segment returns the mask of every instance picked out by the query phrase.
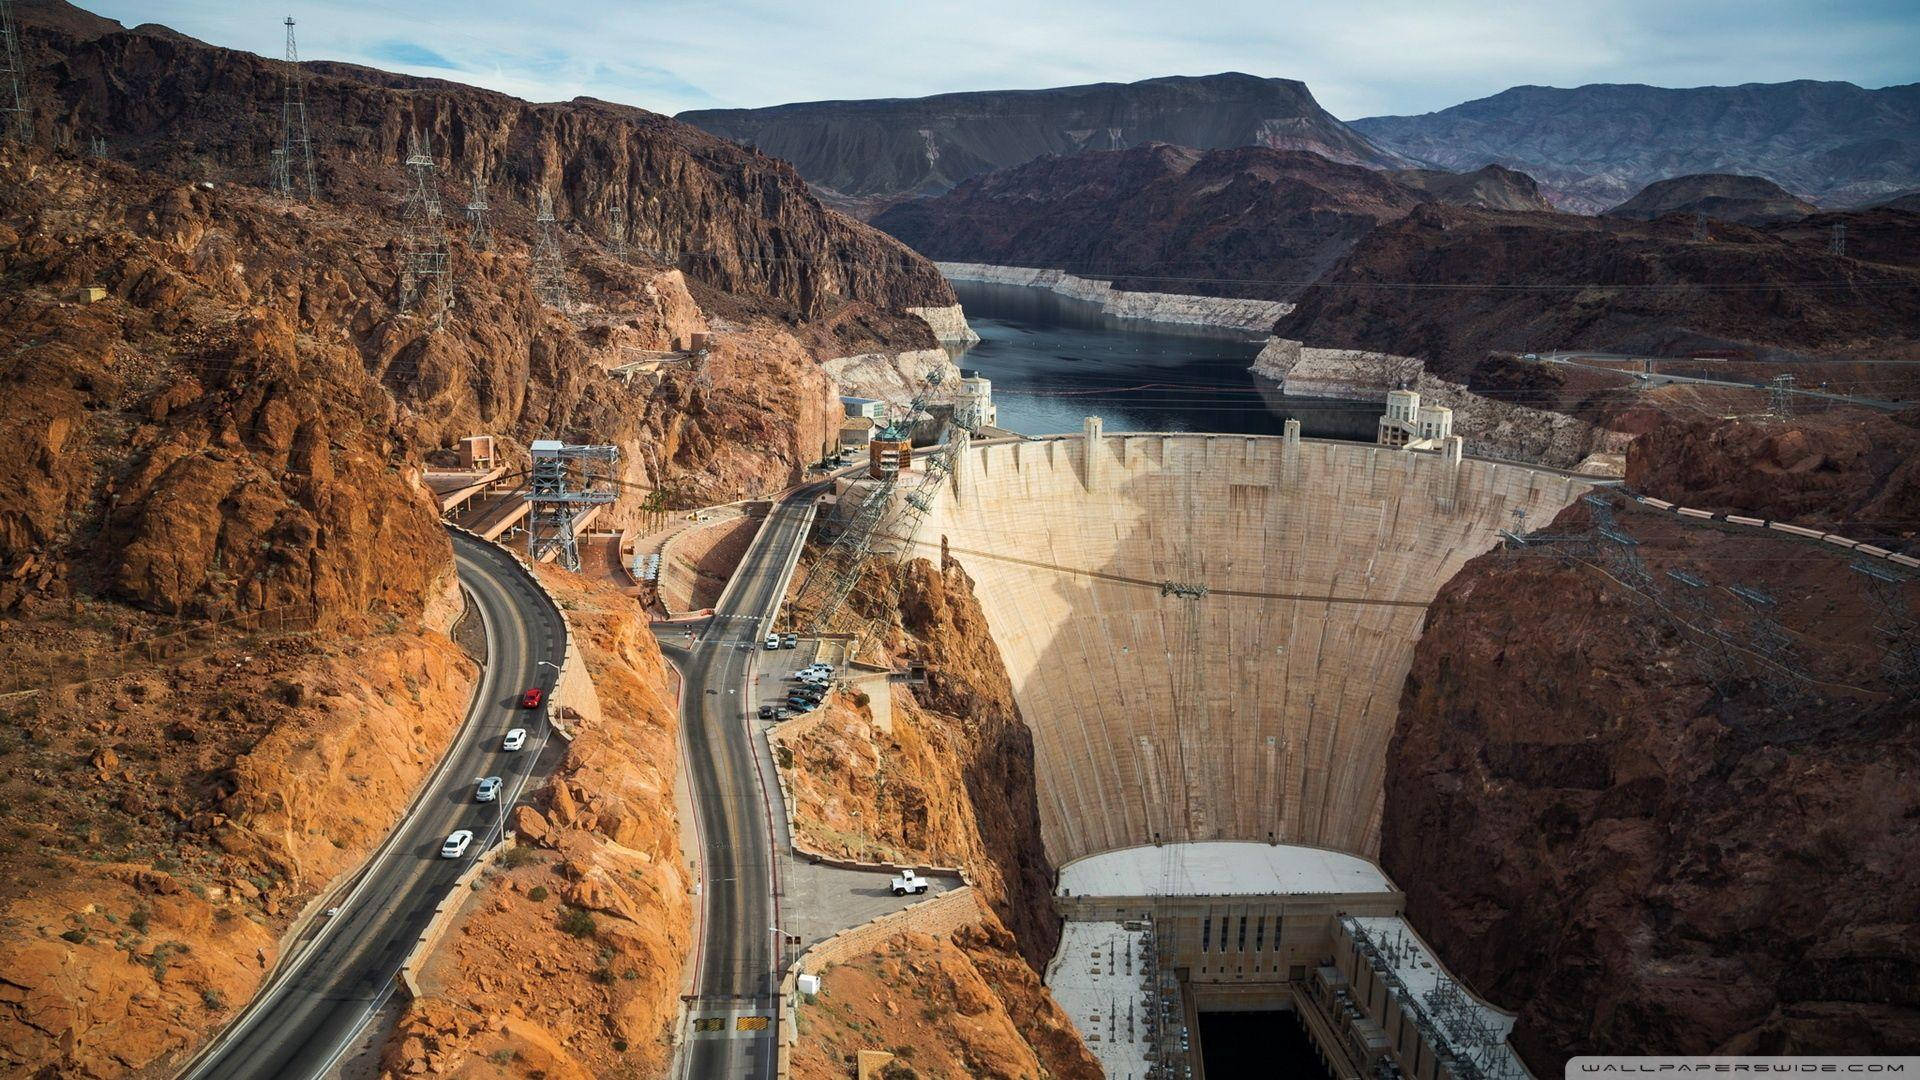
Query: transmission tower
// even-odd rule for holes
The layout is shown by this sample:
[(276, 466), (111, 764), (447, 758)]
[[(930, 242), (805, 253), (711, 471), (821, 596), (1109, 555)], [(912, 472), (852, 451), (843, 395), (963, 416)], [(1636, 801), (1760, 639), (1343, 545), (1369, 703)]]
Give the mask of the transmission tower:
[(1772, 417), (1777, 420), (1791, 419), (1793, 412), (1794, 376), (1787, 374), (1774, 376), (1768, 387), (1769, 397), (1769, 411)]
[(103, 158), (108, 156), (108, 144), (104, 137), (96, 135), (91, 137), (89, 145), (90, 152), (94, 157)]
[(409, 178), (409, 190), (404, 210), (403, 258), (400, 309), (403, 313), (418, 313), (437, 327), (443, 325), (446, 313), (451, 305), (448, 242), (437, 192), (434, 167), (427, 139), (416, 129), (409, 132), (409, 153), (405, 163)]
[(609, 209), (609, 240), (612, 253), (617, 260), (625, 261), (627, 255), (627, 233), (624, 206), (616, 200)]
[(14, 20), (11, 0), (0, 0), (0, 69), (6, 74), (7, 86), (3, 89), (7, 96), (0, 100), (0, 112), (4, 112), (4, 129), (0, 134), (25, 143), (32, 139), (32, 120), (27, 101), (26, 86), (27, 74), (18, 42), (18, 34)]
[(1832, 225), (1829, 243), (1829, 253), (1844, 257), (1846, 253), (1846, 234), (1847, 228), (1845, 222), (1837, 222)]
[(1865, 578), (1876, 612), (1875, 630), (1882, 638), (1884, 671), (1890, 680), (1902, 686), (1910, 684), (1920, 675), (1920, 633), (1916, 633), (1916, 619), (1902, 592), (1904, 581), (1901, 575), (1878, 563), (1862, 560), (1851, 564), (1851, 569)]
[(489, 209), (485, 181), (477, 169), (472, 177), (470, 200), (465, 208), (465, 213), (470, 225), (470, 243), (475, 250), (484, 250), (490, 245), (490, 232), (488, 224), (488, 213)]
[[(272, 181), (275, 193), (289, 199), (303, 197), (310, 202), (317, 199), (312, 147), (304, 90), (295, 36), (295, 20), (290, 16), (285, 19), (287, 76), (284, 92), (280, 138)], [(304, 190), (304, 196), (295, 196), (299, 190)]]
[(535, 563), (551, 554), (567, 570), (577, 572), (581, 567), (575, 530), (576, 516), (592, 506), (615, 502), (613, 467), (620, 453), (616, 445), (569, 445), (556, 440), (537, 440), (532, 443), (528, 525), (528, 558)]
[(534, 288), (537, 296), (545, 304), (563, 310), (567, 304), (567, 285), (550, 193), (544, 187), (539, 191), (536, 224), (537, 231), (533, 259)]
[(1692, 238), (1696, 241), (1704, 241), (1708, 234), (1708, 218), (1702, 213), (1695, 213), (1692, 231)]

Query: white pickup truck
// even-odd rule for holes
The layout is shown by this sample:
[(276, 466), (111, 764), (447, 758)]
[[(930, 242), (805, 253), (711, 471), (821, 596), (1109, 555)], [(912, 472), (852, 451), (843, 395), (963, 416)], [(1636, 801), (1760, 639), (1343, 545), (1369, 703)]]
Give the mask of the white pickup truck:
[(891, 885), (892, 894), (896, 896), (903, 896), (909, 894), (925, 894), (928, 890), (929, 886), (927, 881), (918, 877), (911, 868), (903, 870), (901, 874), (892, 878)]

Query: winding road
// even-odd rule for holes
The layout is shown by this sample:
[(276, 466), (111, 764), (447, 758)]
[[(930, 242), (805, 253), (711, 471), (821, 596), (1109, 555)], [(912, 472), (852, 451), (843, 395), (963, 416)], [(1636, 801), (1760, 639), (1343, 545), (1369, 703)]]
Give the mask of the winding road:
[(750, 670), (754, 655), (778, 611), (815, 512), (815, 500), (825, 485), (811, 485), (789, 494), (768, 516), (697, 641), (683, 648), (663, 639), (663, 649), (682, 672), (681, 728), (692, 799), (701, 840), (703, 905), (702, 936), (690, 1012), (695, 1024), (680, 1057), (682, 1075), (694, 1078), (769, 1078), (775, 1072), (778, 983), (785, 969), (773, 929), (780, 921), (778, 868), (784, 853), (775, 850), (771, 799), (754, 759), (748, 715)]
[[(456, 531), (453, 537), (459, 580), (486, 627), (487, 662), (454, 743), (404, 818), (372, 858), (332, 918), (287, 962), (249, 1006), (181, 1075), (189, 1080), (318, 1077), (327, 1071), (393, 991), (401, 964), (453, 883), (492, 842), (508, 811), (531, 781), (553, 765), (544, 753), (549, 729), (543, 716), (518, 707), (522, 690), (538, 684), (550, 697), (565, 651), (565, 626), (559, 613), (510, 553)], [(476, 839), (461, 859), (440, 858), (439, 849), (449, 832), (472, 829)], [(498, 775), (506, 786), (497, 804), (476, 804), (473, 796), (476, 778)], [(500, 751), (501, 736), (515, 725), (529, 728), (529, 745), (517, 754)]]

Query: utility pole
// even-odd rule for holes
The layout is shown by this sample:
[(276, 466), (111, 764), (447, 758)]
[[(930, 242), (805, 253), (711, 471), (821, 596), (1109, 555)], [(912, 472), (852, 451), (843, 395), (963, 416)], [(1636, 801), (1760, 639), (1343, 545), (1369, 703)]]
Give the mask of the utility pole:
[(539, 190), (536, 223), (537, 230), (533, 260), (534, 289), (540, 300), (547, 305), (564, 311), (568, 301), (565, 274), (550, 193), (544, 186)]
[(418, 312), (436, 328), (443, 326), (446, 313), (450, 307), (449, 252), (436, 186), (433, 161), (426, 138), (416, 129), (409, 131), (409, 154), (405, 161), (410, 180), (409, 192), (403, 212), (403, 256), (400, 309), (403, 313)]
[(18, 34), (14, 20), (11, 0), (0, 0), (0, 69), (6, 76), (5, 98), (0, 98), (0, 113), (4, 113), (4, 130), (0, 132), (0, 136), (13, 138), (22, 143), (30, 142), (32, 135), (32, 120), (26, 93), (27, 74), (18, 42)]
[(481, 173), (477, 169), (472, 177), (472, 188), (469, 202), (465, 208), (465, 214), (470, 223), (470, 243), (477, 250), (486, 250), (490, 243), (490, 234), (487, 217), (489, 208), (485, 183)]
[(303, 188), (305, 201), (317, 201), (317, 187), (306, 104), (295, 35), (295, 20), (290, 16), (285, 19), (287, 76), (284, 92), (279, 149), (274, 164), (273, 184), (275, 193), (289, 199), (296, 198), (295, 191)]

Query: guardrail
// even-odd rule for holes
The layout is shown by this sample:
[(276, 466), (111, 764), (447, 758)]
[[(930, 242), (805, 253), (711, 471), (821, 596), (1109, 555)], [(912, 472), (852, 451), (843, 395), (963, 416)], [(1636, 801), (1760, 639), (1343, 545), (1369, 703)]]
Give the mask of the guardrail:
[(1816, 529), (1766, 519), (1680, 506), (1657, 498), (1626, 492), (1638, 504), (1692, 519), (1776, 532), (1821, 542), (1860, 555), (1883, 560), (1914, 570), (1920, 570), (1919, 558)]

